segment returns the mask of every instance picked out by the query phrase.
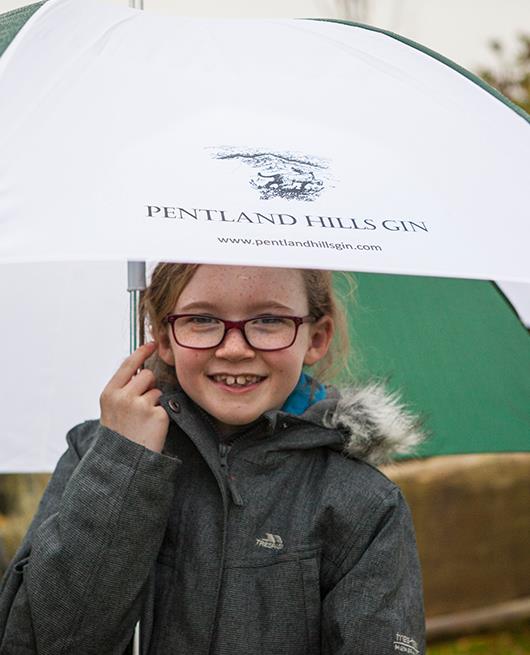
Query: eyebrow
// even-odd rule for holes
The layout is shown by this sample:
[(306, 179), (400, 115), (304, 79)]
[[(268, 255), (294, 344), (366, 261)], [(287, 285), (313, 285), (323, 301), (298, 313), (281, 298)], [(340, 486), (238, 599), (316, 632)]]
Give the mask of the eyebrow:
[[(257, 303), (251, 305), (246, 308), (251, 312), (269, 311), (294, 312), (293, 308), (273, 300), (272, 302)], [(196, 301), (185, 305), (180, 308), (179, 312), (186, 312), (196, 310), (208, 311), (213, 313), (220, 312), (219, 307), (216, 305), (208, 302)]]

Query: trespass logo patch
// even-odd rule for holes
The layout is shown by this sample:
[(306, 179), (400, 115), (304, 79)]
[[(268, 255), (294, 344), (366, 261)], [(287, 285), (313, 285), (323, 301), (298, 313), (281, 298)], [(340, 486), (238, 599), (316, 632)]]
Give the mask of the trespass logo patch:
[(409, 655), (419, 655), (419, 651), (417, 642), (413, 639), (405, 635), (400, 633), (396, 633), (394, 641), (394, 650), (398, 652), (405, 653)]
[(264, 537), (258, 538), (256, 540), (256, 545), (269, 549), (280, 550), (284, 548), (283, 540), (282, 540), (281, 536), (272, 534), (267, 532)]
[(239, 160), (252, 169), (249, 181), (250, 186), (258, 192), (260, 199), (265, 200), (276, 198), (291, 200), (311, 201), (316, 199), (325, 189), (333, 187), (328, 170), (330, 164), (325, 160), (296, 152), (263, 150), (249, 148), (219, 147), (209, 149), (215, 159), (224, 160)]

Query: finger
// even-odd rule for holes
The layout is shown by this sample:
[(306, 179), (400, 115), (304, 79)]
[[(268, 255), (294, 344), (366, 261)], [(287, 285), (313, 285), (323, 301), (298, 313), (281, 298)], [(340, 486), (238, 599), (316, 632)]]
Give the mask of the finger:
[(125, 385), (124, 390), (129, 394), (136, 396), (141, 395), (155, 387), (156, 383), (156, 379), (154, 373), (148, 369), (142, 369)]
[(162, 390), (154, 388), (143, 394), (142, 398), (150, 405), (155, 406), (159, 406), (159, 399), (162, 394)]
[(153, 354), (157, 346), (157, 342), (151, 342), (141, 346), (128, 357), (123, 362), (116, 372), (111, 378), (107, 386), (110, 388), (123, 388), (131, 379), (149, 356)]

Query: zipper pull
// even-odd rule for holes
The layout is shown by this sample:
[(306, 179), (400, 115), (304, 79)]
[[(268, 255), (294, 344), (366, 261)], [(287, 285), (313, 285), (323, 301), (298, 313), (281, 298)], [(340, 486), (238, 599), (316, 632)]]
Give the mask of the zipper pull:
[(221, 442), (219, 446), (220, 460), (220, 466), (226, 480), (231, 497), (235, 505), (243, 507), (244, 503), (235, 483), (235, 478), (230, 474), (228, 464), (228, 455), (232, 446)]

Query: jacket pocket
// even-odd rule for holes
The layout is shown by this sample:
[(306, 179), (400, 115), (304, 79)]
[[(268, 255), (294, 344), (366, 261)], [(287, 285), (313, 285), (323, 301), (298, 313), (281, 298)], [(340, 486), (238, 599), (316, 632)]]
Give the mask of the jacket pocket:
[(320, 653), (320, 605), (321, 599), (320, 590), (319, 567), (316, 558), (303, 559), (299, 562), (304, 590), (307, 638), (308, 646), (308, 653)]
[(222, 586), (214, 651), (215, 655), (320, 655), (320, 603), (319, 560), (314, 551), (310, 554), (296, 553), (267, 558), (260, 562), (233, 564), (225, 569)]
[(7, 654), (24, 653), (37, 653), (31, 622), (31, 616), (28, 597), (25, 590), (22, 586), (23, 582), (24, 570), (29, 561), (29, 556), (14, 562), (8, 571), (0, 588), (0, 651)]

